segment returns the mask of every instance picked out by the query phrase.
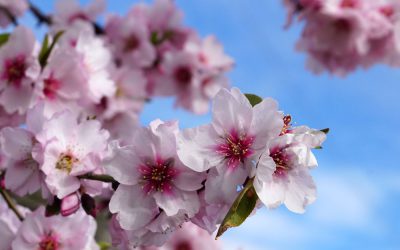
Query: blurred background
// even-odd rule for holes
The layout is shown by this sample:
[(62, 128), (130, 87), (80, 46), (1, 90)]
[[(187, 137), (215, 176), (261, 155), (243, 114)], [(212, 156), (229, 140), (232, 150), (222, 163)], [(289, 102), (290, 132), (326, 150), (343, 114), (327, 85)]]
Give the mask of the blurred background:
[[(400, 69), (392, 69), (385, 66), (376, 66), (367, 71), (360, 70), (343, 79), (325, 74), (317, 76), (312, 74), (305, 69), (305, 55), (296, 52), (294, 46), (301, 30), (301, 24), (296, 24), (288, 30), (283, 29), (286, 18), (285, 10), (280, 1), (260, 0), (177, 0), (177, 4), (185, 14), (185, 23), (199, 31), (201, 35), (215, 34), (224, 46), (227, 53), (235, 59), (237, 67), (229, 74), (232, 86), (236, 86), (246, 93), (252, 93), (265, 97), (272, 97), (279, 101), (281, 109), (292, 115), (292, 119), (296, 125), (308, 125), (315, 128), (329, 127), (331, 131), (323, 149), (315, 152), (320, 166), (312, 172), (318, 187), (319, 196), (316, 202), (308, 207), (307, 212), (303, 215), (292, 214), (284, 207), (274, 210), (261, 209), (256, 216), (251, 217), (239, 228), (229, 230), (221, 239), (226, 250), (313, 249), (400, 249), (400, 173), (399, 169), (400, 145), (400, 94)], [(179, 120), (181, 128), (192, 127), (210, 122), (211, 115), (196, 116), (182, 110), (173, 109), (173, 99), (154, 99), (145, 108), (140, 121), (145, 125), (157, 117), (166, 120)], [(108, 11), (124, 15), (131, 5), (139, 1), (114, 0), (108, 2)], [(34, 3), (46, 12), (52, 12), (55, 0), (35, 0)], [(36, 28), (36, 21), (30, 14), (26, 14), (21, 23)], [(38, 39), (42, 39), (46, 26), (36, 29)], [(90, 2), (81, 0), (83, 4)]]

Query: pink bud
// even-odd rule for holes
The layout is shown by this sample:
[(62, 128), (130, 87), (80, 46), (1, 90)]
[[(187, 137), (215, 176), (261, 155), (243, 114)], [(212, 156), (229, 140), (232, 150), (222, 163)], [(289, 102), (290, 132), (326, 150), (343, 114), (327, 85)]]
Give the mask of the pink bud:
[(68, 216), (76, 212), (80, 207), (80, 201), (79, 197), (77, 193), (73, 193), (63, 198), (61, 204), (61, 215), (64, 216)]

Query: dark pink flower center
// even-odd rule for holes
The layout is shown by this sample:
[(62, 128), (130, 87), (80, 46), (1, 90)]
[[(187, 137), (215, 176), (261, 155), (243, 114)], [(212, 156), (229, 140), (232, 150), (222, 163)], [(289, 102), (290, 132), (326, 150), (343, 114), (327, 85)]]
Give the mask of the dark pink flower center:
[(276, 177), (286, 177), (287, 173), (291, 170), (291, 165), (290, 167), (291, 158), (290, 156), (286, 151), (287, 146), (283, 148), (274, 148), (270, 153), (270, 157), (272, 157), (276, 165), (276, 169), (274, 173), (275, 178)]
[(172, 183), (178, 173), (174, 167), (173, 168), (174, 162), (173, 158), (165, 161), (159, 160), (155, 163), (148, 162), (144, 165), (140, 166), (139, 170), (142, 175), (143, 185), (144, 192), (148, 194), (154, 191), (157, 192), (170, 192), (172, 189)]
[(393, 6), (392, 6), (388, 5), (390, 6), (385, 6), (380, 8), (380, 11), (384, 16), (389, 17), (393, 16), (395, 12)]
[(39, 244), (39, 250), (58, 250), (59, 246), (59, 244), (57, 240), (53, 235), (49, 234), (44, 237)]
[(218, 145), (216, 151), (220, 154), (224, 155), (226, 160), (228, 161), (228, 168), (234, 168), (238, 166), (240, 162), (243, 162), (247, 158), (253, 154), (251, 147), (254, 141), (254, 137), (245, 135), (246, 134), (240, 134), (234, 131), (228, 135), (223, 139), (225, 139), (224, 143)]
[(75, 21), (75, 20), (79, 20), (90, 21), (88, 16), (83, 12), (77, 12), (68, 19), (68, 23), (71, 23)]
[(340, 33), (341, 34), (346, 34), (350, 32), (352, 28), (352, 26), (349, 20), (342, 18), (335, 20), (333, 24), (336, 31)]
[(341, 4), (339, 5), (343, 8), (353, 8), (357, 7), (358, 3), (358, 0), (342, 0)]
[(189, 85), (192, 80), (193, 76), (191, 69), (187, 66), (181, 66), (177, 68), (176, 68), (174, 72), (174, 77), (175, 79), (180, 85), (185, 86)]
[(51, 99), (54, 99), (56, 95), (56, 92), (60, 87), (61, 86), (60, 81), (59, 81), (51, 76), (50, 77), (44, 80), (44, 87), (43, 92), (45, 96)]
[(173, 250), (193, 250), (193, 248), (191, 244), (189, 243), (191, 242), (185, 241), (180, 241), (182, 242), (178, 242), (175, 246)]
[(6, 60), (4, 66), (5, 69), (2, 78), (8, 81), (8, 83), (18, 86), (20, 85), (22, 80), (25, 76), (25, 73), (27, 68), (25, 60), (25, 56), (21, 55), (11, 59)]
[(140, 44), (140, 40), (136, 37), (138, 36), (131, 34), (129, 37), (125, 39), (124, 50), (126, 52), (130, 52), (135, 50), (139, 48)]

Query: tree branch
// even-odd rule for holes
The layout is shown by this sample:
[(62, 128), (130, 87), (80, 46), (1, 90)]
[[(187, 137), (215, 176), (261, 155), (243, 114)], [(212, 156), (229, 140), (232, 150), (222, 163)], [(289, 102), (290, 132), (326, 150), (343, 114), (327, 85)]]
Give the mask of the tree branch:
[(17, 208), (16, 205), (6, 190), (2, 188), (0, 188), (0, 193), (2, 197), (3, 197), (9, 208), (13, 211), (20, 221), (23, 221), (24, 219), (24, 218)]
[(31, 3), (33, 2), (29, 2), (29, 8), (33, 15), (37, 18), (39, 25), (43, 23), (48, 24), (46, 25), (51, 25), (52, 23), (52, 19), (50, 15), (47, 15), (41, 11), (38, 7), (33, 4)]
[(0, 11), (4, 13), (10, 20), (16, 27), (18, 24), (18, 22), (16, 18), (6, 7), (2, 6), (0, 6)]

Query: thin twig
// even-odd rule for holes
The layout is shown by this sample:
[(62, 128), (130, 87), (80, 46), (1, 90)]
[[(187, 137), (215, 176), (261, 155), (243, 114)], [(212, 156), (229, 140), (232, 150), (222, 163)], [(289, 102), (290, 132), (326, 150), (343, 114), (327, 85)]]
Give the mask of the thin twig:
[(4, 13), (10, 20), (15, 26), (18, 26), (18, 22), (15, 16), (13, 16), (15, 15), (11, 13), (9, 9), (3, 6), (0, 6), (0, 11)]
[(6, 190), (2, 188), (0, 188), (0, 192), (2, 197), (3, 197), (7, 204), (9, 208), (13, 211), (20, 221), (23, 221), (24, 219), (24, 218), (17, 208), (16, 205)]
[(33, 2), (29, 2), (29, 8), (30, 10), (37, 19), (39, 24), (39, 25), (43, 23), (48, 24), (46, 25), (51, 25), (52, 23), (52, 19), (50, 15), (47, 15), (41, 11), (38, 7), (33, 4), (31, 3)]

